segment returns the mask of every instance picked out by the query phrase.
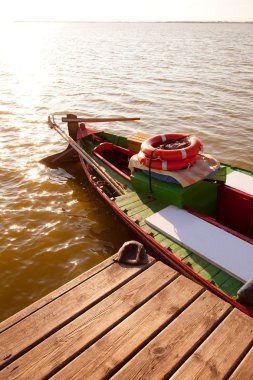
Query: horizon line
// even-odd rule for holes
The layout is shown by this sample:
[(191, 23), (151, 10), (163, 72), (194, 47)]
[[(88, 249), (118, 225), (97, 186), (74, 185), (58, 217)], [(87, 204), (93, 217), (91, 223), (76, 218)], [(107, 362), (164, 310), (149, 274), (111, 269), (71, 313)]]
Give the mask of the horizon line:
[(131, 21), (123, 20), (125, 21), (120, 20), (116, 21), (109, 20), (105, 21), (91, 20), (90, 21), (86, 20), (12, 20), (5, 20), (0, 20), (0, 22), (11, 22), (20, 23), (29, 22), (34, 23), (32, 22), (45, 23), (253, 23), (253, 19), (252, 21), (234, 21), (222, 20), (210, 21), (212, 20), (206, 21), (195, 21), (197, 20), (189, 21)]

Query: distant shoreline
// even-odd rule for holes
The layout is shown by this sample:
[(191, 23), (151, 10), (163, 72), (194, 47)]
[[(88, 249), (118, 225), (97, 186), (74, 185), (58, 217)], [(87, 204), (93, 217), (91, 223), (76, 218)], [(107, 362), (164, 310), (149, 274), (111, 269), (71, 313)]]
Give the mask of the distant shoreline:
[(152, 24), (156, 23), (163, 24), (169, 24), (167, 23), (174, 24), (204, 24), (249, 24), (253, 23), (253, 21), (63, 21), (57, 21), (38, 20), (40, 21), (32, 20), (19, 20), (13, 22), (18, 23), (106, 23), (104, 24), (111, 23), (143, 23), (148, 24), (152, 23)]

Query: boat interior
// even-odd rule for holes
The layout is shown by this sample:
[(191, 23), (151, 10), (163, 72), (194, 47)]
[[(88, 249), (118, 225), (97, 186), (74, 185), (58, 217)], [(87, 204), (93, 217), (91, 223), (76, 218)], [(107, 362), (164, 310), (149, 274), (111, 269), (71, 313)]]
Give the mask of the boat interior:
[[(110, 176), (123, 184), (126, 190), (123, 195), (116, 195), (106, 182), (99, 190), (116, 206), (120, 213), (127, 215), (129, 222), (139, 226), (140, 233), (153, 245), (158, 245), (159, 252), (164, 251), (165, 255), (169, 254), (173, 256), (173, 260), (179, 260), (184, 268), (189, 268), (192, 275), (196, 274), (204, 280), (206, 285), (210, 284), (223, 294), (236, 299), (238, 291), (242, 286), (248, 274), (242, 276), (236, 269), (243, 266), (237, 262), (243, 257), (239, 254), (245, 252), (244, 268), (252, 268), (253, 218), (253, 176), (250, 171), (234, 168), (225, 164), (218, 164), (218, 175), (214, 177), (201, 178), (192, 185), (182, 186), (178, 183), (164, 181), (160, 178), (154, 177), (149, 169), (135, 168), (131, 164), (140, 150), (141, 144), (149, 135), (143, 133), (125, 137), (105, 132), (95, 134), (84, 137), (80, 142), (85, 151), (92, 155), (99, 165), (105, 168)], [(195, 241), (201, 240), (205, 242), (204, 247), (196, 247), (190, 244), (184, 239), (178, 239), (168, 232), (169, 228), (164, 231), (156, 225), (150, 225), (147, 220), (156, 216), (167, 208), (173, 209), (174, 206), (181, 215), (178, 227), (171, 228), (185, 233), (188, 229), (188, 225), (183, 228), (187, 213), (196, 216), (201, 226), (208, 225), (205, 229), (206, 235), (201, 236), (197, 228), (191, 235), (195, 237)], [(212, 227), (218, 235), (216, 249), (210, 249), (205, 256), (206, 246), (212, 235)], [(235, 263), (232, 269), (228, 265), (233, 258)], [(220, 257), (226, 257), (226, 262), (220, 263)], [(234, 239), (239, 241), (235, 244), (230, 242)], [(231, 174), (236, 173), (236, 178), (232, 178)], [(171, 223), (169, 215), (166, 222)], [(223, 235), (229, 235), (220, 237), (219, 232)], [(96, 175), (92, 181), (96, 182)], [(238, 250), (235, 245), (239, 243)], [(214, 257), (217, 252), (218, 257)]]
[[(78, 152), (86, 176), (100, 194), (135, 233), (158, 254), (180, 270), (193, 276), (198, 280), (202, 278), (204, 285), (216, 292), (230, 302), (237, 299), (239, 289), (243, 289), (243, 284), (253, 272), (238, 273), (237, 268), (251, 269), (253, 265), (252, 249), (253, 237), (253, 172), (223, 164), (210, 155), (199, 153), (195, 164), (179, 170), (164, 169), (156, 170), (138, 159), (142, 143), (151, 137), (148, 133), (137, 132), (128, 137), (93, 128), (87, 128), (82, 122), (90, 122), (95, 120), (71, 118), (61, 120), (68, 123), (70, 139), (66, 136), (69, 145), (66, 151), (71, 151), (70, 146)], [(192, 222), (186, 223), (188, 216), (200, 223), (190, 235), (195, 241), (190, 242), (183, 238)], [(149, 222), (163, 213), (168, 208), (169, 212), (161, 226)], [(65, 136), (63, 132), (54, 120), (49, 123), (59, 134)], [(64, 152), (48, 160), (54, 162), (58, 157), (66, 156)], [(201, 240), (205, 243), (202, 248), (194, 245)], [(171, 220), (180, 214), (178, 225)], [(180, 231), (180, 239), (172, 234), (176, 231)], [(212, 239), (214, 230), (217, 238)], [(169, 224), (173, 224), (171, 232)], [(235, 264), (230, 268), (232, 260)], [(203, 234), (199, 231), (204, 227)], [(223, 257), (228, 259), (220, 261)], [(236, 244), (230, 243), (236, 240)]]
[(117, 172), (126, 179), (130, 181), (131, 172), (128, 166), (130, 157), (131, 157), (136, 153), (127, 149), (109, 142), (102, 142), (98, 146), (94, 148), (93, 153), (98, 158), (107, 165)]
[[(229, 186), (224, 183), (219, 183), (217, 186), (217, 193), (215, 211), (212, 216), (214, 220), (222, 225), (227, 227), (246, 237), (253, 238), (253, 196), (250, 194), (244, 193), (234, 187)], [(128, 166), (130, 157), (132, 157), (135, 153), (135, 152), (127, 148), (108, 142), (103, 142), (94, 148), (93, 154), (113, 170), (129, 181), (131, 180), (131, 172)], [(170, 186), (178, 186), (180, 185), (170, 184)], [(252, 178), (252, 184), (253, 182), (253, 176)]]

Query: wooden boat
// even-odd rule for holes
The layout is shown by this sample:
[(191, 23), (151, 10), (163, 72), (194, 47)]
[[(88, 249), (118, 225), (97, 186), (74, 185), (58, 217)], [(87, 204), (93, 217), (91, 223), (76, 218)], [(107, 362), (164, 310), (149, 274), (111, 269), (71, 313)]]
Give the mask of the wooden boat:
[[(96, 190), (115, 212), (135, 233), (137, 237), (159, 257), (178, 270), (194, 279), (247, 314), (251, 315), (253, 301), (251, 281), (253, 273), (253, 172), (218, 163), (213, 157), (197, 152), (197, 161), (187, 168), (173, 171), (158, 171), (149, 166), (141, 164), (138, 155), (150, 136), (139, 132), (127, 137), (88, 127), (85, 123), (113, 121), (126, 121), (135, 119), (97, 119), (79, 118), (75, 115), (68, 115), (60, 121), (68, 123), (68, 135), (59, 125), (53, 116), (49, 116), (49, 125), (57, 131), (70, 145), (64, 153), (47, 158), (44, 162), (57, 164), (59, 158), (73, 159), (73, 151), (78, 153), (85, 174)], [(238, 300), (238, 292), (246, 287), (250, 289), (249, 296), (246, 300), (242, 291)], [(198, 170), (204, 162), (208, 170)]]

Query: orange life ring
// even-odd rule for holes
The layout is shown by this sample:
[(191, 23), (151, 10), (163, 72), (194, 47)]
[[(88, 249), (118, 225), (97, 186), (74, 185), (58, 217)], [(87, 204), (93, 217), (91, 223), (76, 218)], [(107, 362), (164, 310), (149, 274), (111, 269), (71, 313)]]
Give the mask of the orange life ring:
[(151, 166), (150, 163), (150, 158), (146, 157), (144, 153), (140, 151), (137, 155), (138, 161), (142, 164), (148, 168), (149, 168), (149, 164), (152, 169), (167, 171), (172, 171), (176, 170), (183, 169), (195, 163), (198, 157), (197, 155), (192, 157), (188, 157), (184, 159), (171, 161), (172, 160), (160, 160), (159, 158), (155, 159), (151, 159)]
[[(158, 135), (151, 137), (144, 141), (141, 145), (141, 151), (148, 157), (152, 156), (152, 158), (160, 158), (160, 160), (184, 160), (184, 159), (196, 156), (202, 149), (202, 144), (199, 138), (194, 136), (190, 136), (186, 134), (178, 133), (173, 134)], [(188, 142), (189, 142), (189, 146), (180, 149), (171, 149), (169, 150), (157, 148), (156, 147), (163, 143), (171, 141), (176, 141), (183, 138), (187, 138)]]

